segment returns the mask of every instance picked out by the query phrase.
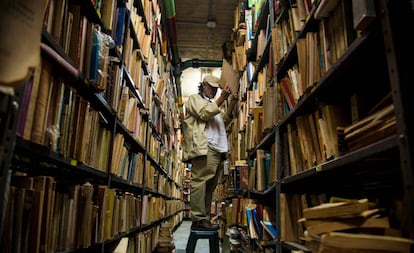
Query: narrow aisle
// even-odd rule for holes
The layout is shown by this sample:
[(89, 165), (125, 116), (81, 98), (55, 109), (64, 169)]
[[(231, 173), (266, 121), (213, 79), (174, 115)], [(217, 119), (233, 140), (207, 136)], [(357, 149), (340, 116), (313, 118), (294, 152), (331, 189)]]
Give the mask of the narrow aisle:
[[(184, 253), (186, 252), (186, 248), (189, 235), (190, 235), (191, 227), (192, 222), (188, 220), (183, 220), (183, 221), (179, 227), (174, 231), (173, 236), (175, 246), (176, 250), (176, 253)], [(208, 239), (200, 239), (198, 240), (197, 241), (196, 248), (194, 253), (208, 253), (210, 252), (209, 247), (209, 243)], [(220, 253), (221, 251), (221, 244), (220, 246)]]

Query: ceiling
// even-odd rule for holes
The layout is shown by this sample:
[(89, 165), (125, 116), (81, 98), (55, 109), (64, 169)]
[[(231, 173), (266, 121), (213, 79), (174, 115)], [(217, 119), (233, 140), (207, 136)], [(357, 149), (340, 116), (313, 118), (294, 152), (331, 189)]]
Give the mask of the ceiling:
[[(178, 54), (179, 58), (183, 61), (195, 59), (203, 60), (220, 61), (223, 59), (223, 55), (222, 44), (231, 40), (232, 29), (234, 24), (234, 14), (239, 0), (175, 0), (176, 25)], [(215, 22), (215, 27), (209, 28), (207, 25), (209, 21)]]

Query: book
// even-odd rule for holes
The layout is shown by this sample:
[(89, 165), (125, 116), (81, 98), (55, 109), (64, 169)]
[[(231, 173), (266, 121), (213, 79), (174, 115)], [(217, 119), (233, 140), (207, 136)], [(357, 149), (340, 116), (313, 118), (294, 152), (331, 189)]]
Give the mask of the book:
[(259, 237), (257, 231), (256, 231), (252, 215), (252, 209), (256, 208), (255, 207), (255, 204), (248, 204), (245, 209), (247, 221), (248, 232), (251, 239), (258, 239)]
[(127, 253), (128, 251), (127, 252), (128, 247), (129, 239), (128, 237), (123, 237), (119, 242), (115, 249), (114, 249), (113, 253)]
[(251, 208), (251, 214), (254, 226), (255, 229), (258, 236), (258, 239), (262, 240), (263, 238), (263, 232), (262, 228), (260, 224), (260, 219), (258, 214), (258, 210), (257, 209), (258, 205), (257, 203), (256, 208)]
[(277, 231), (275, 225), (271, 221), (265, 220), (261, 220), (260, 223), (263, 229), (263, 235), (271, 236), (269, 237), (272, 239), (276, 239), (277, 237)]
[(292, 85), (290, 80), (288, 79), (290, 78), (285, 77), (284, 79), (283, 77), (279, 84), (281, 88), (282, 93), (290, 110), (293, 110), (296, 106), (298, 99), (295, 93), (294, 93)]
[(233, 69), (232, 65), (225, 59), (223, 59), (222, 70), (221, 74), (220, 81), (221, 88), (224, 88), (227, 83), (230, 86), (231, 90), (231, 94), (238, 94), (239, 86), (239, 76), (238, 72)]
[(33, 81), (32, 85), (28, 104), (26, 110), (26, 117), (25, 117), (21, 119), (25, 121), (21, 123), (24, 124), (24, 127), (22, 135), (23, 139), (28, 140), (30, 140), (34, 118), (34, 114), (36, 107), (36, 103), (38, 94), (38, 90), (40, 85), (41, 72), (43, 60), (42, 60), (37, 67), (34, 68), (33, 73)]
[(17, 122), (16, 133), (19, 136), (23, 136), (24, 132), (24, 129), (27, 116), (27, 112), (30, 104), (30, 99), (32, 92), (32, 88), (34, 84), (34, 73), (32, 73), (30, 77), (25, 80), (24, 84), (24, 88), (22, 94), (19, 117)]
[(46, 116), (47, 105), (51, 83), (52, 69), (52, 65), (47, 60), (42, 60), (42, 66), (39, 86), (38, 89), (38, 94), (36, 98), (35, 108), (34, 115), (37, 115), (33, 119), (31, 134), (31, 141), (35, 142), (35, 143), (43, 145), (44, 135), (44, 124)]
[(369, 234), (365, 234), (359, 233), (359, 234), (339, 232), (332, 232), (322, 235), (321, 240), (321, 246), (322, 250), (319, 252), (339, 252), (337, 251), (325, 251), (322, 249), (331, 247), (341, 249), (354, 250), (351, 252), (405, 252), (407, 253), (412, 252), (412, 248), (414, 244), (414, 240), (406, 238), (401, 237), (378, 235)]
[(126, 7), (118, 7), (118, 14), (116, 23), (117, 25), (115, 31), (116, 31), (115, 34), (114, 41), (116, 46), (120, 46), (122, 43), (123, 39), (126, 15)]
[(346, 218), (318, 219), (312, 219), (304, 221), (306, 229), (309, 234), (319, 234), (336, 231), (360, 228), (383, 228), (385, 229), (390, 227), (389, 220), (387, 216), (380, 216), (380, 209), (373, 209), (362, 212), (360, 216), (350, 218)]
[(72, 60), (76, 67), (79, 67), (80, 55), (80, 47), (82, 31), (82, 19), (81, 6), (78, 4), (74, 4), (70, 3), (68, 7), (68, 12), (69, 12), (73, 15), (72, 24), (69, 46), (69, 56)]
[(303, 217), (307, 219), (325, 218), (336, 217), (354, 217), (359, 216), (360, 213), (369, 209), (369, 204), (367, 199), (362, 199), (358, 200), (350, 200), (341, 202), (329, 203), (323, 203), (317, 206), (303, 209)]

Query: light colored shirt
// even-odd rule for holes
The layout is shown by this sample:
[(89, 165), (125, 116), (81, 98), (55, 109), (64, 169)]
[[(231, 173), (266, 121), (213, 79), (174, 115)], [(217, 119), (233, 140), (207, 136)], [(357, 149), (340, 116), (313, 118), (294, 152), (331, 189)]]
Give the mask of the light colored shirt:
[(221, 153), (225, 153), (228, 152), (228, 145), (226, 131), (224, 122), (221, 114), (220, 113), (215, 115), (212, 119), (207, 122), (205, 131), (206, 131), (207, 138), (208, 142), (210, 148)]
[[(221, 113), (218, 113), (211, 119), (206, 123), (206, 127), (205, 130), (207, 137), (209, 147), (216, 151), (221, 153), (225, 153), (228, 152), (228, 147), (227, 138), (224, 120), (223, 119)], [(213, 102), (212, 100), (205, 96), (201, 94), (202, 97), (211, 103)]]

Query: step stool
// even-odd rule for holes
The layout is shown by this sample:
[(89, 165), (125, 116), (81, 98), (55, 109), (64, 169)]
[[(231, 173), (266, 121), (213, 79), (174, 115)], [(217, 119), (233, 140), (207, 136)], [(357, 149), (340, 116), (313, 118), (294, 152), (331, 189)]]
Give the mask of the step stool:
[(195, 230), (191, 230), (189, 238), (187, 244), (186, 249), (186, 253), (194, 253), (195, 247), (196, 249), (196, 244), (198, 239), (209, 239), (209, 243), (210, 253), (219, 253), (219, 240), (218, 231), (213, 231)]

